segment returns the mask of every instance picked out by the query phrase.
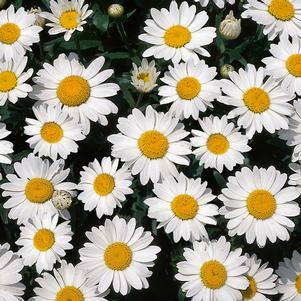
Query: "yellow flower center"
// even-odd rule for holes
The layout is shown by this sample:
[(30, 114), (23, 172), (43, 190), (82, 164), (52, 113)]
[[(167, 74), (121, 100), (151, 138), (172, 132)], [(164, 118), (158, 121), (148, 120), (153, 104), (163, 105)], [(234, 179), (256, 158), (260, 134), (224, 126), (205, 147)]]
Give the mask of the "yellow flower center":
[(69, 29), (67, 30), (73, 29), (77, 27), (79, 23), (79, 15), (77, 11), (65, 11), (60, 17), (60, 25), (66, 29)]
[(143, 133), (138, 140), (138, 146), (143, 155), (150, 159), (156, 159), (163, 158), (165, 155), (169, 147), (169, 144), (167, 139), (164, 135), (159, 132), (155, 130), (151, 130)]
[(250, 214), (257, 219), (259, 219), (263, 220), (272, 217), (276, 210), (277, 205), (276, 201), (274, 197), (269, 191), (257, 189), (250, 193), (246, 201), (247, 205), (247, 208)]
[(249, 285), (246, 290), (242, 291), (243, 299), (246, 300), (252, 299), (256, 294), (257, 292), (257, 286), (256, 282), (253, 277), (251, 277), (247, 276), (248, 282), (249, 280)]
[(165, 44), (169, 46), (170, 47), (176, 48), (180, 48), (182, 47), (191, 41), (191, 32), (185, 27), (181, 25), (175, 25), (166, 30), (165, 34), (164, 35)]
[(58, 143), (63, 137), (64, 133), (61, 127), (61, 126), (54, 122), (46, 122), (42, 127), (40, 133), (42, 139), (49, 143), (53, 144), (54, 143)]
[(95, 192), (101, 196), (105, 196), (111, 193), (114, 189), (115, 185), (115, 181), (113, 177), (111, 175), (103, 173), (104, 174), (100, 174), (95, 178), (94, 185), (93, 183)]
[(270, 108), (270, 99), (268, 93), (263, 90), (264, 89), (254, 87), (249, 89), (245, 92), (243, 96), (243, 100), (245, 104), (248, 108), (251, 111), (255, 113), (262, 113)]
[(185, 77), (178, 82), (176, 89), (179, 96), (184, 100), (191, 100), (193, 99), (200, 93), (201, 89), (201, 85), (197, 79), (193, 77)]
[(211, 260), (204, 263), (201, 268), (200, 275), (202, 281), (204, 285), (205, 286), (210, 289), (217, 289), (221, 287), (226, 283), (227, 277), (227, 272), (223, 264), (215, 260)]
[(171, 203), (171, 208), (174, 214), (179, 218), (183, 220), (186, 220), (193, 219), (196, 215), (198, 211), (199, 207), (197, 202), (194, 198), (187, 194), (182, 194), (177, 196), (176, 196)]
[(297, 77), (301, 77), (301, 54), (294, 54), (290, 56), (289, 56), (287, 60), (286, 61), (286, 67), (289, 73), (294, 76)]
[(55, 241), (55, 237), (53, 232), (47, 229), (39, 229), (35, 234), (33, 239), (33, 243), (36, 249), (42, 252), (44, 252), (50, 249), (53, 245)]
[(124, 243), (120, 242), (117, 242), (112, 244), (107, 247), (104, 253), (104, 260), (108, 268), (119, 271), (125, 270), (128, 266), (129, 267), (132, 261), (132, 251), (128, 245)]
[(228, 140), (224, 135), (220, 134), (212, 134), (208, 137), (207, 142), (207, 147), (210, 152), (217, 155), (221, 155), (227, 152), (230, 146), (230, 144)]
[(12, 44), (18, 40), (20, 36), (21, 32), (19, 26), (14, 23), (6, 23), (1, 26), (0, 27), (0, 41), (5, 44)]
[(65, 286), (57, 293), (55, 301), (84, 301), (85, 299), (83, 294), (80, 289), (77, 288), (73, 286)]
[(54, 190), (53, 184), (48, 180), (41, 178), (31, 178), (26, 185), (25, 189), (25, 193), (26, 197), (30, 202), (35, 203), (44, 203), (50, 199), (52, 197)]
[(292, 19), (295, 15), (295, 11), (294, 7), (290, 1), (288, 0), (272, 0), (269, 6), (268, 7), (268, 12), (278, 20), (284, 21), (288, 21)]
[(3, 93), (8, 92), (14, 89), (17, 85), (17, 78), (15, 73), (11, 71), (2, 71), (4, 72), (0, 72), (0, 91)]
[(149, 74), (147, 73), (139, 73), (137, 78), (139, 79), (137, 80), (143, 80), (145, 84), (146, 83), (149, 82)]
[(58, 87), (57, 90), (57, 96), (62, 104), (72, 107), (77, 106), (79, 106), (84, 103), (89, 99), (91, 90), (90, 86), (87, 80), (86, 80), (80, 76), (73, 75), (67, 77), (60, 82)]
[(299, 274), (296, 278), (295, 286), (299, 294), (301, 294), (301, 274)]

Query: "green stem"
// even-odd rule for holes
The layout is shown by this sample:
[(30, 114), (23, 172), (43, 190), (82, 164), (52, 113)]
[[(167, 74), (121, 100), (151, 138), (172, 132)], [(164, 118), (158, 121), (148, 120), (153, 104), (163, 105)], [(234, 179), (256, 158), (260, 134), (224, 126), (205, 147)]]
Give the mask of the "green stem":
[(80, 60), (82, 59), (82, 54), (80, 46), (80, 42), (78, 34), (78, 32), (76, 32), (75, 37), (75, 42), (78, 55)]
[(139, 107), (141, 103), (144, 96), (144, 93), (141, 92), (138, 97), (137, 104), (136, 102), (136, 107)]
[(117, 29), (121, 38), (123, 43), (124, 43), (126, 48), (128, 48), (128, 42), (127, 35), (125, 29), (123, 25), (124, 24), (120, 22), (116, 22)]

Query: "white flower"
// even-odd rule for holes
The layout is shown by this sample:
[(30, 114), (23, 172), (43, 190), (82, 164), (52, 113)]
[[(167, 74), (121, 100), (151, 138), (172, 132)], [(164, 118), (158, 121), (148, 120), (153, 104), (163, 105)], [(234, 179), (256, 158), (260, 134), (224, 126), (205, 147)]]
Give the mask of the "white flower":
[[(31, 68), (24, 72), (28, 59), (29, 58), (20, 56), (14, 60), (8, 60), (0, 61), (0, 106), (3, 106), (8, 100), (12, 103), (16, 103), (19, 98), (25, 98), (29, 95), (27, 94), (32, 91), (32, 87), (28, 84), (24, 83), (33, 75), (33, 69)], [(0, 28), (0, 36), (1, 34), (1, 26)]]
[[(231, 4), (232, 6), (235, 2), (235, 0), (213, 0), (213, 1), (219, 8), (223, 8), (225, 6), (225, 2), (227, 2)], [(211, 4), (212, 0), (195, 0), (193, 1), (198, 2), (204, 7), (206, 7), (209, 3), (210, 2)]]
[(28, 12), (35, 15), (35, 19), (36, 19), (34, 24), (38, 26), (43, 27), (45, 26), (46, 20), (42, 17), (41, 16), (42, 11), (40, 7), (39, 6), (37, 7), (32, 7)]
[(0, 295), (1, 301), (23, 301), (22, 295), (24, 294), (25, 287), (20, 281), (22, 280), (22, 276), (20, 272), (24, 267), (22, 259), (16, 254), (11, 251), (8, 243), (0, 245)]
[(219, 31), (223, 38), (227, 39), (228, 40), (232, 40), (237, 39), (241, 32), (241, 19), (236, 19), (233, 14), (233, 13), (232, 9), (230, 12), (220, 24), (219, 29)]
[(189, 165), (189, 159), (185, 156), (191, 153), (191, 147), (189, 142), (182, 140), (190, 134), (184, 130), (184, 125), (178, 122), (178, 118), (172, 118), (169, 114), (159, 113), (154, 110), (150, 105), (146, 109), (145, 116), (139, 109), (133, 109), (132, 113), (126, 118), (119, 118), (117, 126), (121, 133), (109, 136), (108, 139), (113, 145), (112, 150), (112, 156), (119, 158), (129, 166), (133, 175), (140, 174), (140, 180), (143, 186), (150, 180), (154, 183), (158, 182), (162, 178), (167, 178), (171, 176), (175, 177), (179, 174), (174, 164)]
[(45, 25), (51, 27), (48, 34), (52, 35), (64, 33), (64, 38), (67, 42), (71, 38), (72, 34), (76, 31), (83, 31), (83, 25), (88, 22), (84, 20), (89, 17), (93, 12), (92, 10), (88, 10), (88, 4), (84, 4), (84, 0), (61, 0), (53, 1), (55, 0), (50, 0), (50, 8), (52, 13), (46, 12), (41, 12), (40, 16), (51, 21)]
[(155, 219), (159, 222), (158, 228), (164, 227), (166, 233), (173, 233), (173, 238), (176, 243), (182, 238), (187, 241), (192, 241), (199, 240), (205, 237), (208, 239), (208, 234), (205, 228), (206, 224), (216, 225), (216, 220), (213, 216), (218, 215), (218, 206), (209, 203), (217, 197), (211, 193), (211, 189), (207, 188), (207, 182), (202, 183), (200, 178), (194, 179), (187, 178), (182, 172), (177, 179), (164, 180), (162, 183), (155, 183), (153, 191), (156, 197), (149, 198), (144, 201), (149, 207), (148, 212), (148, 217)]
[(238, 122), (238, 126), (241, 126), (246, 129), (246, 135), (251, 139), (256, 132), (261, 133), (264, 127), (268, 132), (273, 133), (277, 130), (282, 129), (288, 129), (288, 121), (287, 117), (293, 113), (293, 107), (288, 102), (294, 98), (294, 95), (289, 93), (280, 87), (278, 82), (273, 80), (270, 76), (266, 81), (265, 78), (265, 71), (261, 66), (257, 71), (254, 65), (248, 64), (245, 69), (239, 69), (238, 73), (234, 71), (229, 74), (230, 80), (225, 79), (221, 80), (222, 89), (226, 96), (221, 96), (219, 101), (227, 105), (232, 105), (237, 107), (228, 113), (228, 118), (233, 118), (239, 115)]
[(290, 169), (295, 172), (295, 173), (289, 176), (289, 179), (288, 184), (291, 185), (297, 186), (300, 190), (301, 186), (301, 165), (296, 163), (290, 163), (289, 166)]
[(247, 0), (247, 3), (243, 6), (246, 10), (240, 15), (244, 18), (252, 18), (252, 20), (259, 24), (264, 25), (263, 33), (268, 36), (268, 39), (271, 40), (275, 39), (278, 35), (282, 36), (301, 37), (301, 26), (300, 22), (301, 16), (301, 8), (299, 0), (263, 0), (259, 1), (255, 0)]
[(79, 264), (80, 268), (84, 269), (92, 284), (97, 283), (99, 292), (105, 292), (113, 283), (113, 288), (115, 292), (124, 295), (128, 294), (132, 287), (139, 290), (149, 286), (147, 279), (153, 274), (148, 268), (153, 266), (159, 252), (160, 248), (156, 246), (149, 246), (154, 239), (149, 231), (145, 232), (143, 227), (136, 228), (136, 222), (134, 218), (130, 219), (127, 223), (124, 219), (115, 216), (112, 221), (108, 219), (105, 220), (104, 226), (100, 226), (99, 228), (93, 227), (91, 232), (85, 232), (90, 242), (85, 244), (83, 248), (79, 250), (81, 263)]
[(116, 206), (122, 207), (121, 203), (126, 200), (126, 195), (133, 193), (133, 191), (130, 187), (132, 183), (132, 177), (130, 172), (124, 165), (118, 168), (119, 163), (118, 159), (113, 160), (109, 157), (104, 157), (101, 161), (101, 165), (97, 159), (82, 168), (85, 170), (80, 172), (81, 177), (78, 186), (78, 190), (83, 191), (78, 195), (78, 199), (84, 203), (84, 210), (93, 211), (91, 210), (96, 209), (97, 218), (100, 218), (104, 215), (112, 215)]
[(131, 83), (138, 91), (144, 93), (148, 93), (152, 91), (157, 85), (156, 82), (160, 72), (157, 72), (157, 70), (155, 66), (155, 61), (151, 61), (149, 64), (146, 59), (142, 59), (141, 66), (137, 67), (137, 66), (134, 62), (133, 65), (133, 69), (131, 77), (132, 82)]
[(160, 86), (158, 94), (163, 97), (160, 101), (161, 104), (167, 104), (172, 103), (169, 111), (172, 115), (184, 120), (191, 116), (197, 121), (200, 112), (205, 112), (208, 106), (209, 107), (213, 108), (212, 101), (221, 95), (219, 81), (215, 80), (214, 79), (217, 74), (215, 67), (209, 67), (206, 65), (204, 60), (195, 63), (191, 60), (185, 63), (175, 64), (174, 67), (169, 66), (169, 71), (165, 73), (161, 81), (167, 85)]
[(53, 65), (46, 63), (42, 64), (44, 68), (39, 71), (34, 79), (36, 83), (30, 97), (54, 106), (63, 105), (62, 109), (68, 113), (76, 122), (80, 123), (84, 130), (84, 134), (88, 134), (90, 130), (90, 121), (98, 122), (103, 125), (109, 124), (106, 115), (113, 113), (117, 113), (118, 109), (116, 105), (106, 98), (116, 95), (119, 89), (119, 85), (112, 83), (104, 83), (113, 73), (113, 69), (108, 69), (100, 72), (105, 62), (104, 57), (98, 57), (86, 68), (80, 63), (77, 54), (71, 53), (68, 57), (64, 54), (60, 54), (58, 58), (54, 60)]
[(278, 287), (279, 291), (282, 295), (280, 300), (287, 301), (299, 301), (301, 297), (301, 257), (300, 253), (295, 250), (293, 254), (291, 259), (288, 258), (284, 258), (284, 261), (279, 263), (279, 267), (276, 271), (279, 277), (279, 283)]
[(6, 127), (5, 123), (0, 123), (0, 163), (9, 164), (11, 164), (12, 161), (10, 156), (8, 155), (13, 153), (13, 143), (7, 140), (3, 140), (3, 138), (7, 137), (11, 132), (6, 129)]
[(27, 118), (25, 120), (28, 125), (24, 127), (24, 133), (31, 137), (26, 140), (33, 149), (34, 154), (38, 153), (39, 157), (47, 156), (54, 160), (59, 156), (66, 159), (70, 153), (77, 153), (78, 149), (77, 141), (85, 139), (85, 137), (82, 133), (81, 127), (70, 117), (66, 111), (63, 111), (59, 105), (55, 106), (42, 105), (33, 107), (32, 109), (37, 119)]
[(108, 292), (101, 294), (98, 293), (96, 286), (92, 286), (89, 282), (86, 276), (86, 272), (78, 268), (78, 265), (75, 266), (63, 260), (59, 269), (53, 269), (53, 275), (45, 271), (41, 276), (35, 280), (41, 286), (34, 288), (35, 296), (29, 299), (29, 301), (61, 301), (65, 300), (74, 301), (108, 301), (104, 298)]
[(245, 290), (248, 286), (248, 280), (244, 275), (249, 269), (245, 265), (246, 257), (241, 255), (242, 251), (240, 248), (230, 252), (230, 244), (223, 235), (219, 240), (196, 242), (193, 243), (193, 248), (184, 248), (184, 253), (185, 261), (177, 263), (178, 273), (175, 277), (178, 280), (185, 282), (182, 286), (182, 290), (186, 293), (187, 298), (192, 297), (191, 301), (216, 301), (214, 300), (240, 301), (242, 297), (240, 290)]
[(58, 220), (59, 216), (57, 214), (53, 216), (48, 213), (46, 213), (40, 216), (36, 216), (24, 223), (24, 226), (20, 227), (21, 232), (20, 237), (15, 243), (21, 247), (18, 252), (18, 253), (23, 259), (25, 266), (31, 266), (35, 265), (38, 273), (40, 273), (44, 270), (52, 270), (55, 263), (67, 254), (65, 251), (74, 248), (70, 243), (73, 234), (68, 221), (58, 224)]
[(195, 5), (189, 6), (187, 2), (183, 1), (179, 8), (176, 1), (171, 1), (169, 10), (152, 8), (150, 12), (152, 19), (148, 19), (144, 22), (147, 26), (144, 29), (146, 33), (139, 35), (139, 39), (153, 45), (143, 53), (144, 57), (154, 56), (156, 58), (162, 58), (167, 61), (171, 59), (173, 63), (178, 63), (180, 60), (187, 61), (192, 58), (196, 64), (199, 59), (197, 54), (209, 57), (210, 53), (201, 46), (211, 44), (216, 36), (216, 27), (203, 27), (207, 22), (209, 18), (207, 13), (203, 11), (196, 13), (196, 9)]
[(267, 239), (274, 244), (278, 238), (283, 241), (289, 240), (289, 231), (293, 231), (295, 224), (289, 217), (299, 216), (300, 212), (299, 204), (294, 201), (300, 196), (301, 191), (296, 188), (291, 186), (283, 188), (287, 179), (287, 174), (282, 174), (272, 166), (267, 169), (255, 167), (252, 170), (246, 167), (228, 178), (227, 188), (222, 189), (222, 194), (217, 197), (224, 203), (224, 207), (220, 208), (220, 213), (227, 219), (229, 219), (227, 226), (231, 237), (237, 235), (241, 236), (245, 233), (247, 243), (251, 244), (256, 240), (259, 247), (265, 247)]
[(15, 11), (14, 5), (10, 5), (8, 9), (0, 11), (0, 60), (4, 60), (8, 61), (12, 59), (19, 61), (25, 54), (27, 50), (31, 51), (31, 47), (34, 43), (38, 43), (40, 40), (39, 33), (43, 28), (34, 25), (36, 19), (34, 15), (26, 12), (23, 7), (21, 7)]
[(76, 188), (76, 184), (69, 182), (63, 182), (67, 177), (70, 171), (69, 169), (64, 169), (64, 160), (58, 160), (51, 163), (47, 160), (44, 160), (29, 153), (28, 157), (25, 157), (19, 162), (14, 163), (14, 168), (17, 175), (13, 174), (9, 174), (6, 176), (9, 182), (1, 184), (1, 189), (4, 190), (2, 195), (9, 198), (4, 204), (4, 208), (10, 209), (8, 217), (12, 219), (17, 219), (17, 223), (20, 224), (37, 215), (40, 216), (47, 212), (54, 214), (58, 213), (63, 216), (63, 218), (69, 219), (70, 215), (67, 210), (59, 211), (53, 206), (52, 197), (55, 190), (65, 190), (75, 195), (73, 190)]

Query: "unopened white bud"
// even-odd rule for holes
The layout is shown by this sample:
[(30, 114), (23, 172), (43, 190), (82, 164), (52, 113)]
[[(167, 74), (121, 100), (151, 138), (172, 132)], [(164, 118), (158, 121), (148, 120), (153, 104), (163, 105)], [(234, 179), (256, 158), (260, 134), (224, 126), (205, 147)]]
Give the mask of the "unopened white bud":
[(52, 198), (52, 202), (55, 208), (59, 209), (60, 210), (66, 209), (70, 207), (72, 203), (72, 197), (70, 193), (66, 191), (62, 190), (60, 190), (54, 192)]
[(42, 27), (44, 27), (46, 22), (46, 20), (42, 17), (40, 15), (42, 11), (40, 7), (32, 7), (29, 11), (29, 13), (34, 14), (36, 19), (35, 24), (36, 25)]
[(118, 4), (111, 4), (108, 8), (108, 15), (113, 18), (117, 18), (121, 17), (124, 13), (124, 7), (122, 5)]
[(224, 78), (229, 78), (229, 73), (235, 70), (235, 69), (232, 65), (228, 64), (225, 64), (221, 67), (220, 72), (221, 76)]
[(236, 19), (233, 14), (233, 11), (230, 11), (230, 12), (226, 17), (220, 24), (219, 31), (223, 38), (227, 39), (228, 40), (232, 40), (237, 39), (241, 32), (241, 20)]

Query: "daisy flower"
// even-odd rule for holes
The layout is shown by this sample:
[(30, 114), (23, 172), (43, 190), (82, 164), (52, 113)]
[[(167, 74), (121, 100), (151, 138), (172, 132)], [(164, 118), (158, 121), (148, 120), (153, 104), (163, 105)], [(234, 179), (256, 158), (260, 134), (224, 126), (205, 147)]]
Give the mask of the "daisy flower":
[(22, 259), (10, 250), (10, 246), (7, 242), (6, 244), (0, 245), (0, 295), (1, 301), (23, 301), (22, 295), (24, 294), (25, 287), (20, 281), (22, 280), (22, 276), (20, 272), (24, 267)]
[[(224, 8), (225, 4), (225, 2), (227, 2), (231, 4), (232, 6), (235, 2), (235, 0), (213, 0), (213, 1), (217, 7), (222, 8)], [(198, 2), (204, 7), (205, 7), (209, 4), (209, 0), (195, 0), (193, 1)]]
[(69, 219), (71, 214), (66, 210), (58, 211), (52, 203), (52, 199), (53, 193), (57, 190), (64, 190), (70, 193), (74, 196), (75, 194), (76, 184), (69, 182), (63, 182), (67, 177), (69, 175), (70, 169), (64, 169), (64, 160), (60, 159), (51, 163), (47, 160), (44, 160), (29, 153), (28, 157), (23, 158), (20, 162), (13, 163), (16, 174), (9, 174), (6, 176), (9, 182), (4, 183), (0, 186), (3, 191), (2, 196), (10, 198), (4, 203), (4, 208), (10, 209), (8, 217), (12, 219), (16, 219), (18, 224), (24, 223), (31, 218), (37, 215), (40, 216), (47, 212), (51, 214), (60, 213), (65, 219)]
[(291, 163), (290, 162), (289, 167), (293, 172), (294, 170), (294, 174), (290, 175), (288, 183), (289, 185), (298, 186), (296, 187), (301, 188), (301, 165), (296, 163)]
[(156, 246), (150, 246), (153, 239), (150, 231), (145, 232), (143, 227), (136, 228), (136, 220), (133, 218), (127, 222), (123, 219), (116, 216), (112, 220), (106, 219), (104, 226), (100, 226), (99, 228), (93, 227), (91, 232), (85, 232), (90, 242), (86, 243), (83, 248), (79, 250), (81, 263), (79, 264), (80, 268), (84, 269), (87, 275), (90, 279), (91, 283), (97, 283), (99, 292), (103, 294), (113, 283), (113, 288), (115, 292), (124, 295), (128, 293), (132, 287), (138, 290), (148, 288), (149, 285), (147, 279), (153, 274), (148, 268), (153, 266), (159, 252), (160, 248)]
[(271, 57), (267, 57), (262, 60), (265, 65), (266, 73), (281, 82), (281, 86), (285, 89), (289, 89), (292, 93), (296, 93), (301, 96), (301, 42), (299, 38), (292, 38), (292, 42), (287, 38), (282, 37), (278, 44), (271, 44), (270, 49)]
[(280, 294), (282, 295), (280, 300), (287, 301), (299, 301), (301, 297), (301, 257), (300, 253), (295, 250), (293, 254), (291, 259), (287, 258), (284, 258), (284, 261), (279, 263), (279, 267), (276, 271), (279, 277), (279, 281), (278, 288)]
[(216, 168), (220, 173), (223, 171), (224, 165), (228, 170), (232, 170), (236, 164), (243, 164), (244, 158), (242, 153), (250, 151), (251, 149), (248, 145), (248, 138), (240, 133), (233, 123), (228, 123), (226, 115), (221, 118), (221, 119), (216, 116), (211, 116), (203, 118), (203, 120), (198, 120), (203, 131), (197, 130), (192, 130), (193, 138), (191, 138), (191, 145), (196, 148), (193, 153), (199, 161), (200, 166), (204, 164), (204, 168)]
[(10, 5), (6, 10), (0, 10), (0, 60), (8, 61), (12, 59), (19, 61), (20, 57), (24, 56), (27, 50), (31, 51), (31, 47), (34, 43), (38, 43), (40, 41), (39, 32), (42, 31), (42, 27), (34, 25), (36, 19), (34, 14), (31, 14), (25, 11), (24, 7), (21, 7), (15, 11), (14, 5)]
[(240, 248), (230, 252), (230, 244), (223, 235), (218, 240), (197, 242), (195, 241), (192, 248), (184, 248), (184, 255), (185, 261), (177, 263), (178, 272), (175, 276), (177, 280), (185, 282), (182, 286), (182, 290), (186, 293), (186, 297), (192, 297), (192, 301), (204, 301), (219, 300), (236, 301), (241, 300), (242, 296), (240, 290), (245, 290), (248, 286), (248, 280), (244, 275), (249, 269), (245, 265), (246, 257), (241, 255), (242, 251)]
[(216, 36), (216, 27), (203, 27), (207, 22), (209, 17), (205, 10), (196, 14), (196, 5), (189, 6), (187, 2), (183, 1), (179, 8), (176, 1), (172, 1), (168, 10), (164, 8), (160, 9), (152, 8), (150, 12), (152, 19), (148, 19), (144, 22), (147, 26), (144, 29), (146, 33), (139, 35), (139, 39), (153, 45), (143, 53), (144, 57), (154, 56), (156, 58), (164, 58), (166, 61), (171, 59), (175, 63), (182, 61), (180, 60), (187, 61), (192, 58), (196, 64), (199, 60), (197, 53), (208, 58), (211, 54), (201, 46), (211, 44)]
[(126, 118), (119, 118), (117, 126), (121, 133), (109, 136), (108, 139), (113, 145), (112, 150), (112, 157), (121, 158), (121, 162), (126, 162), (127, 166), (131, 166), (132, 175), (140, 174), (140, 180), (142, 185), (146, 185), (150, 178), (153, 183), (157, 182), (162, 178), (166, 178), (172, 176), (176, 177), (179, 174), (174, 164), (189, 165), (189, 159), (185, 156), (191, 153), (191, 147), (189, 142), (183, 140), (190, 133), (184, 130), (184, 125), (178, 122), (178, 118), (173, 118), (169, 114), (159, 113), (154, 110), (151, 106), (147, 106), (145, 116), (139, 109), (133, 109), (132, 113)]
[(62, 111), (61, 106), (52, 106), (42, 105), (35, 107), (34, 105), (32, 109), (36, 118), (37, 119), (27, 118), (25, 120), (28, 125), (24, 127), (24, 133), (31, 137), (26, 140), (33, 149), (34, 154), (38, 153), (39, 156), (47, 156), (54, 160), (59, 156), (66, 159), (70, 153), (77, 153), (78, 149), (77, 141), (85, 139), (85, 137), (82, 133), (81, 127), (70, 117), (66, 111)]
[(287, 179), (287, 174), (282, 174), (272, 166), (267, 169), (255, 167), (251, 170), (245, 166), (240, 172), (236, 172), (235, 175), (228, 178), (227, 188), (222, 189), (222, 193), (217, 197), (225, 204), (220, 210), (220, 214), (224, 215), (225, 218), (229, 220), (227, 226), (231, 237), (245, 234), (247, 243), (251, 244), (256, 240), (259, 247), (265, 247), (267, 239), (274, 244), (278, 238), (283, 241), (289, 240), (289, 231), (292, 231), (295, 225), (289, 217), (299, 216), (300, 210), (298, 203), (294, 202), (300, 195), (300, 191), (296, 188), (291, 186), (283, 188)]
[(116, 206), (122, 207), (121, 203), (126, 200), (126, 195), (134, 193), (130, 187), (132, 183), (132, 177), (130, 171), (124, 165), (119, 168), (119, 159), (111, 160), (111, 157), (103, 157), (100, 164), (97, 159), (82, 168), (85, 170), (80, 172), (81, 177), (78, 186), (78, 190), (83, 191), (78, 195), (78, 199), (84, 203), (84, 210), (93, 211), (91, 210), (96, 209), (96, 213), (99, 219), (104, 215), (112, 215)]
[(104, 57), (98, 57), (86, 68), (80, 63), (77, 54), (71, 53), (68, 57), (64, 54), (60, 54), (58, 58), (54, 60), (53, 65), (46, 63), (42, 64), (44, 68), (39, 71), (34, 79), (36, 84), (30, 96), (32, 98), (54, 106), (62, 105), (62, 110), (67, 112), (76, 122), (80, 123), (84, 130), (84, 134), (88, 134), (90, 130), (90, 121), (98, 122), (102, 125), (107, 125), (108, 123), (106, 116), (112, 113), (117, 113), (118, 109), (116, 105), (106, 98), (116, 95), (119, 89), (119, 85), (112, 83), (104, 83), (113, 73), (113, 69), (108, 69), (100, 72), (103, 66), (105, 61)]
[(0, 123), (0, 163), (7, 164), (11, 164), (12, 161), (10, 156), (8, 155), (13, 153), (13, 143), (7, 140), (3, 140), (3, 138), (6, 138), (11, 132), (6, 129), (6, 124), (4, 123)]
[(228, 118), (233, 118), (239, 115), (238, 122), (238, 126), (242, 126), (246, 131), (247, 138), (252, 138), (255, 132), (261, 133), (264, 127), (268, 132), (273, 133), (277, 130), (282, 129), (288, 129), (288, 121), (287, 117), (293, 113), (293, 107), (288, 102), (294, 98), (294, 95), (289, 93), (280, 87), (278, 82), (273, 80), (270, 76), (266, 81), (264, 68), (260, 67), (257, 71), (254, 65), (248, 64), (245, 69), (240, 68), (238, 73), (234, 71), (229, 74), (230, 80), (225, 79), (221, 80), (222, 89), (226, 96), (221, 96), (219, 101), (227, 105), (232, 105), (237, 107), (228, 113)]
[[(15, 60), (10, 60), (0, 61), (0, 106), (4, 106), (7, 100), (15, 104), (19, 98), (25, 98), (29, 95), (27, 94), (32, 91), (32, 87), (28, 84), (24, 83), (33, 75), (33, 69), (31, 68), (24, 72), (28, 59), (27, 57), (19, 57)], [(0, 30), (1, 33), (1, 27)]]
[(289, 146), (293, 146), (294, 148), (292, 156), (292, 161), (295, 162), (299, 160), (301, 160), (301, 130), (300, 132), (301, 126), (301, 99), (299, 99), (294, 101), (294, 110), (295, 108), (294, 114), (290, 117), (289, 122), (289, 126), (287, 130), (283, 130), (279, 131), (279, 138), (286, 140), (286, 144)]
[(40, 13), (40, 16), (51, 21), (45, 25), (52, 28), (48, 31), (50, 35), (54, 35), (64, 33), (64, 37), (65, 41), (68, 41), (76, 30), (79, 31), (83, 31), (83, 25), (87, 23), (85, 20), (94, 12), (92, 10), (88, 10), (88, 4), (84, 4), (84, 0), (61, 0), (53, 1), (55, 0), (50, 0), (50, 9), (52, 13), (46, 12)]
[(169, 71), (165, 73), (161, 81), (167, 85), (160, 86), (158, 94), (163, 97), (160, 101), (161, 104), (167, 104), (172, 103), (172, 104), (169, 110), (173, 115), (181, 119), (186, 119), (192, 116), (196, 121), (199, 116), (199, 112), (205, 112), (208, 106), (212, 108), (212, 101), (221, 95), (219, 81), (215, 80), (214, 79), (217, 74), (215, 67), (209, 67), (206, 65), (204, 60), (195, 63), (191, 60), (187, 62), (174, 65), (174, 67), (169, 66)]
[(218, 215), (218, 206), (209, 203), (217, 197), (212, 194), (211, 189), (207, 188), (207, 182), (202, 182), (200, 178), (195, 179), (187, 178), (182, 172), (177, 179), (173, 179), (165, 180), (161, 183), (155, 183), (153, 191), (156, 197), (149, 198), (144, 201), (149, 207), (148, 212), (148, 217), (155, 219), (159, 222), (158, 228), (164, 227), (166, 233), (173, 233), (173, 238), (176, 243), (182, 238), (187, 241), (192, 241), (199, 240), (205, 237), (208, 239), (208, 234), (205, 228), (206, 224), (216, 225), (216, 220), (213, 216)]
[(138, 91), (142, 93), (148, 93), (152, 91), (157, 85), (156, 82), (160, 72), (157, 72), (157, 70), (155, 66), (155, 61), (151, 61), (149, 64), (146, 59), (142, 59), (141, 66), (137, 67), (137, 66), (134, 62), (133, 65), (133, 69), (131, 78), (132, 82), (131, 83), (136, 89)]
[(74, 248), (70, 243), (73, 234), (68, 221), (58, 224), (58, 220), (59, 216), (57, 214), (52, 216), (48, 212), (40, 216), (36, 216), (24, 223), (24, 226), (20, 227), (21, 232), (20, 237), (15, 243), (21, 247), (18, 252), (23, 259), (25, 266), (31, 266), (35, 265), (37, 272), (40, 273), (44, 270), (52, 270), (55, 263), (60, 260), (60, 258), (66, 255), (65, 251)]
[(251, 256), (249, 254), (245, 254), (247, 258), (246, 265), (249, 269), (246, 275), (249, 282), (249, 286), (246, 290), (242, 291), (243, 299), (241, 300), (256, 301), (268, 301), (271, 300), (265, 296), (267, 295), (276, 295), (278, 292), (275, 281), (277, 280), (277, 275), (273, 274), (273, 269), (268, 267), (268, 263), (261, 264), (261, 260), (256, 258), (258, 257), (255, 254)]
[(259, 24), (264, 25), (263, 33), (268, 36), (268, 40), (273, 40), (279, 35), (280, 37), (285, 36), (285, 37), (289, 36), (294, 37), (301, 36), (300, 32), (301, 26), (300, 22), (301, 18), (301, 8), (299, 0), (259, 0), (261, 1), (253, 0), (247, 0), (247, 3), (243, 6), (246, 10), (240, 15), (244, 18), (252, 18), (252, 20)]

